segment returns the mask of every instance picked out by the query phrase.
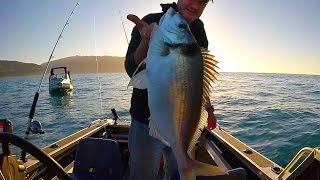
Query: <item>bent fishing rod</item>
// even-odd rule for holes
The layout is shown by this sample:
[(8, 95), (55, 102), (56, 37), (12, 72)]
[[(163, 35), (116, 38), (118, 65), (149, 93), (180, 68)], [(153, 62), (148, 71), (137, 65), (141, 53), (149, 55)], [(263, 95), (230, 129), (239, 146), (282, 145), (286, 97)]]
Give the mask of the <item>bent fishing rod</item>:
[[(57, 45), (62, 37), (62, 35), (66, 27), (69, 23), (69, 21), (75, 10), (79, 4), (80, 0), (78, 0), (76, 4), (73, 8), (70, 14), (67, 19), (67, 20), (62, 29), (60, 33), (52, 50), (50, 55), (44, 72), (43, 73), (42, 77), (37, 90), (34, 96), (33, 102), (30, 110), (29, 115), (28, 125), (27, 129), (25, 133), (25, 139), (28, 140), (29, 138), (30, 131), (34, 134), (44, 134), (44, 131), (42, 130), (41, 123), (38, 121), (33, 121), (33, 119), (36, 107), (40, 92), (41, 87), (43, 83), (44, 78), (48, 69), (50, 62), (53, 56), (53, 54), (57, 46)], [(21, 159), (24, 163), (26, 160), (26, 151), (22, 150), (21, 153)]]

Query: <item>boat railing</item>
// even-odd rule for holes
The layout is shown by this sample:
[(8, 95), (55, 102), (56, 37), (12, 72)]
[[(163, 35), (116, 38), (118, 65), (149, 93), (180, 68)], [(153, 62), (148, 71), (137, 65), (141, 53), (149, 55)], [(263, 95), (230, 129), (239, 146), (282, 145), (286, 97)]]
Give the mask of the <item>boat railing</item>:
[[(290, 179), (291, 174), (290, 171), (293, 167), (296, 167), (294, 171), (293, 172), (299, 169), (302, 165), (304, 163), (310, 158), (313, 160), (315, 159), (319, 161), (320, 161), (320, 147), (316, 148), (305, 147), (301, 149), (290, 162), (277, 177), (276, 179), (280, 180), (285, 179)], [(298, 166), (297, 163), (302, 157), (304, 157), (307, 156)]]
[(50, 75), (51, 80), (53, 78), (62, 78), (63, 79), (68, 78), (68, 75), (64, 73), (56, 73), (58, 74), (54, 74)]

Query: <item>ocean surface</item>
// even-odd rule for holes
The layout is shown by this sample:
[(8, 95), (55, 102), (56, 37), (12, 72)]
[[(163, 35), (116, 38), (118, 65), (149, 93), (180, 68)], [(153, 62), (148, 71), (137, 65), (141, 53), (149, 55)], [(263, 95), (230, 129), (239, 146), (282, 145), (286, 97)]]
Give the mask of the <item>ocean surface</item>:
[[(309, 75), (270, 74), (248, 73), (222, 73), (218, 76), (218, 80), (213, 85), (213, 90), (211, 99), (214, 106), (219, 125), (230, 133), (284, 168), (287, 164), (300, 149), (306, 146), (313, 147), (320, 146), (320, 76)], [(29, 135), (30, 141), (40, 147), (46, 146), (89, 125), (91, 121), (104, 118), (112, 118), (110, 109), (115, 107), (121, 120), (130, 120), (129, 110), (132, 87), (127, 88), (129, 79), (125, 73), (110, 73), (106, 74), (86, 74), (72, 75), (74, 90), (71, 95), (63, 96), (51, 96), (48, 91), (48, 80), (46, 76), (41, 88), (34, 118), (42, 123), (45, 134), (41, 135)], [(29, 76), (25, 77), (16, 77), (0, 78), (0, 119), (7, 118), (13, 122), (13, 133), (23, 137), (27, 127), (28, 117), (34, 95), (38, 89), (41, 78), (40, 76)]]

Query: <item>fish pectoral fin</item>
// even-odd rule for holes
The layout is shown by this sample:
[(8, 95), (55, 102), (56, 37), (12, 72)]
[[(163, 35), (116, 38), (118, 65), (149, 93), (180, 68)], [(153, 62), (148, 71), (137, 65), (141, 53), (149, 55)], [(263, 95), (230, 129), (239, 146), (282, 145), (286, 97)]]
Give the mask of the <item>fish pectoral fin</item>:
[(195, 180), (197, 176), (215, 176), (228, 175), (228, 170), (220, 167), (204, 163), (194, 160), (193, 162), (192, 160), (192, 165), (187, 169), (182, 170), (178, 173), (180, 174), (180, 179), (187, 180)]
[(141, 89), (147, 89), (147, 83), (148, 85), (146, 70), (142, 70), (142, 71), (138, 73), (130, 79), (130, 81), (128, 85), (129, 86), (133, 86), (134, 88)]
[[(140, 77), (135, 77), (142, 72), (142, 71), (137, 74), (138, 71), (140, 67), (144, 64), (146, 64), (147, 59), (144, 59), (144, 60), (140, 62), (138, 66), (134, 72), (131, 78), (127, 87), (127, 90), (129, 86), (131, 86), (135, 87), (134, 84), (135, 86), (135, 82), (132, 81), (137, 81), (133, 78), (142, 78)], [(140, 88), (136, 87), (136, 88), (141, 89), (147, 89), (145, 88)], [(142, 74), (141, 74), (141, 75), (145, 76)]]
[(152, 120), (153, 119), (149, 118), (149, 135), (160, 140), (161, 142), (170, 147), (170, 146), (169, 142), (164, 139), (159, 132), (156, 126)]

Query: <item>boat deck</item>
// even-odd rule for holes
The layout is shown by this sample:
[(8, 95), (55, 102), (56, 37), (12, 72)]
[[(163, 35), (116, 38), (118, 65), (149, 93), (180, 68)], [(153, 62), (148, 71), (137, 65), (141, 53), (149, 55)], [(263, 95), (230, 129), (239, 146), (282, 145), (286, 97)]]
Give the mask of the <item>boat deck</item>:
[[(279, 175), (288, 179), (305, 179), (306, 176), (309, 180), (319, 179), (320, 165), (320, 160), (319, 155), (320, 149), (313, 151), (315, 155), (309, 158), (310, 160), (305, 163), (292, 173), (290, 172), (285, 172), (283, 168), (278, 165), (234, 137), (222, 129), (216, 128), (215, 130), (211, 131), (205, 128), (192, 154), (192, 158), (202, 162), (227, 168), (229, 170), (241, 167), (246, 171), (246, 180), (265, 179), (279, 179)], [(128, 166), (129, 155), (128, 144), (128, 134), (130, 126), (129, 122), (120, 122), (114, 126), (113, 120), (98, 120), (93, 123), (87, 128), (80, 131), (46, 147), (42, 150), (45, 152), (61, 164), (67, 172), (71, 174), (73, 170), (77, 147), (81, 139), (88, 137), (108, 139), (114, 140), (117, 142), (121, 156), (124, 171), (123, 175), (123, 179), (127, 179), (129, 167)], [(31, 174), (35, 174), (49, 179), (55, 176), (51, 173), (39, 162), (30, 155), (26, 157), (28, 160), (25, 164), (27, 173)], [(163, 169), (159, 169), (159, 179), (163, 178)], [(206, 179), (206, 177), (200, 177), (196, 179)], [(230, 178), (222, 178), (226, 180)]]

